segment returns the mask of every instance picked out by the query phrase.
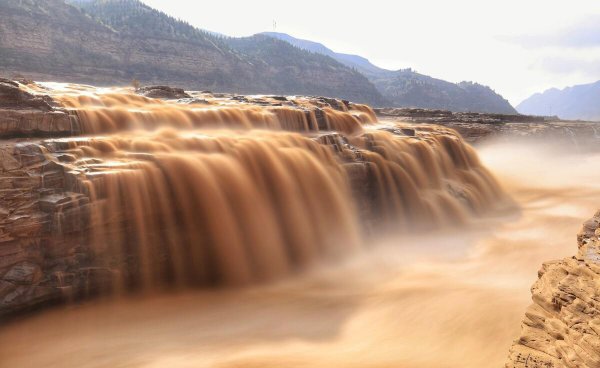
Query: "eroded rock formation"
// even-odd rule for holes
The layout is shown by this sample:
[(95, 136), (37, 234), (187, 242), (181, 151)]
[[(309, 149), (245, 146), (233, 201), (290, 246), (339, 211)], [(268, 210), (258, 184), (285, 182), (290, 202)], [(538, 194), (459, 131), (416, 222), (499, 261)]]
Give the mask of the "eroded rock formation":
[(167, 86), (145, 86), (136, 90), (136, 92), (146, 97), (152, 98), (169, 99), (178, 99), (191, 98), (183, 89), (179, 88), (175, 88)]
[(19, 87), (19, 83), (9, 80), (0, 78), (0, 138), (29, 137), (66, 136), (72, 134), (77, 134), (79, 131), (77, 120), (72, 117), (65, 111), (53, 106), (55, 104), (49, 96), (45, 95), (35, 95)]
[(577, 237), (579, 249), (577, 255), (571, 258), (545, 263), (538, 273), (540, 279), (531, 287), (533, 303), (527, 310), (523, 321), (521, 335), (511, 348), (506, 368), (520, 368), (524, 367), (535, 368), (596, 368), (600, 366), (600, 210), (593, 218), (586, 222)]
[(46, 158), (43, 145), (35, 143), (21, 143), (11, 142), (2, 144), (0, 148), (1, 161), (0, 187), (0, 275), (0, 315), (25, 309), (60, 299), (63, 295), (64, 287), (70, 287), (86, 280), (89, 269), (86, 269), (88, 255), (83, 248), (82, 234), (87, 225), (87, 205), (89, 201), (84, 195), (70, 192), (63, 166)]

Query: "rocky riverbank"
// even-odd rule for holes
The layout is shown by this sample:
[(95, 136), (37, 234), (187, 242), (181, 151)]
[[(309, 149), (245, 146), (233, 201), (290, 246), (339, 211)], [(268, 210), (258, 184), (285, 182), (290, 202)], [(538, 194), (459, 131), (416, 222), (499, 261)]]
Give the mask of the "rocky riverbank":
[(600, 222), (600, 211), (585, 223), (577, 236), (578, 252), (574, 257), (544, 263), (538, 273), (539, 278), (531, 289), (533, 304), (527, 309), (523, 321), (521, 335), (511, 348), (506, 368), (563, 368), (572, 367), (591, 368), (600, 367)]

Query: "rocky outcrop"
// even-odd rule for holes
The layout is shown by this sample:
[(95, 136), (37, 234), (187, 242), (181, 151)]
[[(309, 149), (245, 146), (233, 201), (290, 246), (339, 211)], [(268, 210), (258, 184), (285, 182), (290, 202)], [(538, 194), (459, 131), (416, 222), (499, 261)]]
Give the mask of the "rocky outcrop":
[(70, 116), (67, 112), (54, 107), (56, 104), (49, 96), (32, 94), (19, 87), (19, 84), (10, 80), (0, 78), (0, 138), (29, 137), (64, 136), (79, 132), (79, 127), (75, 118)]
[(33, 137), (66, 136), (79, 131), (78, 123), (77, 119), (62, 111), (43, 111), (32, 109), (13, 110), (0, 108), (0, 138)]
[(4, 143), (0, 149), (0, 315), (28, 309), (40, 304), (60, 299), (71, 287), (66, 284), (67, 280), (76, 280), (81, 283), (85, 278), (73, 274), (84, 272), (88, 259), (83, 248), (85, 241), (82, 230), (87, 226), (86, 212), (89, 201), (84, 195), (70, 192), (66, 173), (61, 165), (47, 159), (43, 146), (35, 143)]
[(137, 93), (144, 96), (149, 98), (166, 99), (178, 99), (191, 98), (183, 89), (179, 88), (175, 88), (167, 86), (145, 86), (136, 90), (136, 94)]
[(600, 210), (593, 218), (586, 222), (577, 237), (579, 250), (576, 256), (558, 261), (546, 262), (538, 272), (539, 278), (532, 288), (533, 303), (527, 310), (523, 322), (521, 335), (511, 348), (506, 368), (528, 367), (533, 368), (596, 368), (600, 366)]
[(35, 96), (30, 93), (19, 88), (19, 84), (11, 80), (0, 78), (0, 107), (8, 107), (12, 109), (27, 108), (32, 108), (44, 111), (50, 111), (52, 108), (49, 103), (51, 99), (40, 96)]
[(597, 150), (600, 142), (600, 125), (594, 122), (562, 120), (554, 116), (539, 116), (451, 112), (446, 110), (438, 110), (403, 108), (382, 108), (375, 110), (380, 118), (395, 119), (416, 123), (426, 123), (446, 126), (459, 132), (464, 139), (471, 143), (479, 143), (492, 139), (506, 139), (511, 140), (523, 138), (551, 139), (573, 146), (577, 149), (586, 150)]

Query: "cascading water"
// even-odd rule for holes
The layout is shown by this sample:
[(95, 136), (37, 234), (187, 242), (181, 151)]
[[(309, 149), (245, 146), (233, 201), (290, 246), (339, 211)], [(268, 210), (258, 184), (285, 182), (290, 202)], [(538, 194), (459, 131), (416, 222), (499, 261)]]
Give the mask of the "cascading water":
[(89, 241), (98, 263), (115, 271), (111, 291), (134, 289), (156, 289), (171, 285), (240, 285), (277, 278), (322, 258), (333, 258), (356, 249), (364, 236), (375, 229), (425, 229), (466, 223), (475, 215), (482, 215), (505, 198), (503, 192), (472, 149), (453, 131), (435, 126), (421, 126), (416, 130), (401, 124), (379, 122), (369, 106), (329, 99), (289, 98), (256, 96), (246, 102), (204, 93), (192, 93), (192, 98), (178, 101), (153, 99), (135, 94), (128, 90), (54, 85), (46, 92), (77, 115), (83, 137), (49, 140), (44, 143), (52, 156), (70, 169), (76, 190), (89, 196), (92, 205)]
[[(328, 148), (294, 133), (277, 133), (265, 131), (250, 131), (243, 133), (208, 131), (181, 132), (169, 130), (146, 134), (140, 133), (89, 139), (81, 139), (53, 142), (85, 163), (78, 166), (85, 178), (80, 181), (95, 205), (92, 212), (93, 245), (101, 254), (108, 243), (113, 248), (107, 253), (112, 257), (134, 253), (139, 261), (139, 273), (143, 285), (155, 285), (167, 279), (183, 283), (216, 284), (240, 284), (276, 277), (322, 256), (356, 248), (358, 243), (358, 228), (352, 202), (347, 200), (349, 189), (344, 172)], [(167, 265), (160, 265), (165, 256), (169, 261)]]

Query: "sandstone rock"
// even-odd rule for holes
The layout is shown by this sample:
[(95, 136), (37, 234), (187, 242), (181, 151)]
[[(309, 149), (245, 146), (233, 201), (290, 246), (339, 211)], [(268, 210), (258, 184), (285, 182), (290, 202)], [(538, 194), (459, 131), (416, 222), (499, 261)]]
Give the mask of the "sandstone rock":
[(529, 367), (536, 368), (565, 368), (569, 367), (592, 368), (600, 367), (600, 241), (595, 232), (600, 222), (600, 218), (597, 213), (594, 218), (586, 222), (578, 236), (579, 250), (577, 257), (545, 263), (539, 271), (539, 278), (532, 288), (533, 303), (526, 312), (523, 322), (521, 335), (510, 349), (507, 368)]
[(73, 120), (66, 112), (60, 111), (45, 111), (29, 109), (12, 109), (0, 108), (0, 137), (4, 138), (23, 137), (31, 137), (68, 136), (78, 132), (79, 130), (78, 126), (74, 124)]
[(328, 128), (325, 114), (323, 110), (319, 108), (314, 109), (314, 114), (316, 118), (319, 131), (320, 130), (328, 130)]
[[(58, 160), (49, 159), (48, 149), (38, 142), (29, 141), (18, 143), (5, 142), (0, 148), (0, 318), (5, 315), (22, 311), (62, 299), (64, 288), (69, 288), (68, 282), (73, 282), (73, 278), (65, 277), (66, 283), (62, 285), (53, 274), (72, 274), (82, 267), (90, 267), (89, 250), (81, 247), (82, 236), (89, 225), (88, 199), (85, 195), (68, 191), (68, 175)], [(94, 289), (93, 283), (89, 288)]]
[(38, 109), (44, 111), (50, 111), (53, 109), (44, 98), (32, 95), (32, 94), (23, 90), (19, 86), (19, 84), (5, 79), (0, 79), (0, 107), (10, 107), (11, 109), (28, 108)]
[(347, 104), (345, 104), (343, 100), (334, 99), (334, 98), (321, 97), (317, 97), (316, 100), (320, 102), (325, 106), (330, 107), (336, 110), (343, 111), (347, 110)]
[(175, 88), (167, 86), (146, 86), (140, 88), (136, 90), (137, 93), (149, 98), (166, 99), (179, 99), (190, 98), (192, 97), (183, 90), (184, 89), (179, 88)]
[(39, 265), (29, 262), (22, 262), (12, 267), (2, 278), (5, 281), (11, 282), (15, 284), (22, 285), (29, 285), (37, 282), (41, 280), (42, 276), (42, 272)]
[(4, 314), (8, 313), (23, 312), (36, 307), (42, 304), (48, 304), (62, 298), (62, 293), (57, 289), (52, 287), (36, 286), (29, 286), (24, 285), (20, 286), (17, 286), (11, 291), (5, 295), (0, 295), (0, 309)]

